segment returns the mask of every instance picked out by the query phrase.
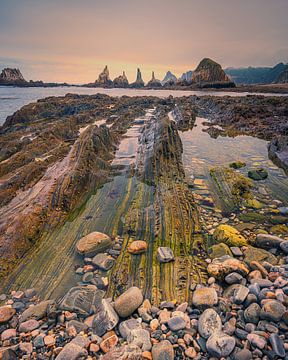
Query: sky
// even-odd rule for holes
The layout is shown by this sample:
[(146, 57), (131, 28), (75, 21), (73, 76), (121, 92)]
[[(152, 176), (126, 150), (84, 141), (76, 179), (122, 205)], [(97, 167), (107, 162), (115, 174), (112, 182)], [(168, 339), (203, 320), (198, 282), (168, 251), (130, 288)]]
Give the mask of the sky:
[(169, 69), (179, 77), (185, 71), (195, 69), (202, 58), (209, 57), (218, 62), (224, 67), (261, 66), (272, 66), (280, 62), (288, 63), (288, 0), (63, 0), (0, 0), (0, 70), (5, 67), (19, 67), (25, 79), (75, 83), (94, 82), (107, 63), (112, 79), (120, 74), (124, 69), (131, 82), (135, 80), (137, 66), (141, 69), (144, 81), (151, 79), (151, 70), (155, 71), (156, 77), (162, 79)]

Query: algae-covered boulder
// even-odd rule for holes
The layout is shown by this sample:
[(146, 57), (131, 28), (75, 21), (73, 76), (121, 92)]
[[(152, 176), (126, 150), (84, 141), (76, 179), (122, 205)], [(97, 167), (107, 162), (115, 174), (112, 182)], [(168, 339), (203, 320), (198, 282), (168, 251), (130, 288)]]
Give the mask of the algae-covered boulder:
[(225, 255), (228, 255), (232, 257), (232, 253), (229, 247), (229, 246), (224, 243), (220, 243), (218, 244), (212, 245), (210, 249), (209, 250), (209, 255), (211, 259), (217, 258), (221, 257)]
[(268, 173), (266, 169), (260, 168), (258, 169), (252, 169), (248, 171), (248, 177), (256, 181), (263, 180), (267, 178), (268, 177)]
[(108, 249), (112, 244), (112, 242), (111, 238), (107, 235), (103, 233), (99, 232), (93, 232), (83, 237), (77, 242), (76, 246), (77, 252), (81, 254), (81, 255), (90, 256), (96, 255), (96, 254), (104, 251)]
[(237, 272), (243, 276), (247, 276), (249, 272), (247, 265), (243, 262), (237, 259), (227, 256), (222, 256), (221, 258), (217, 258), (215, 259), (208, 265), (207, 270), (210, 276), (212, 276), (216, 278), (217, 279), (224, 279), (226, 275), (227, 275), (233, 272)]
[(220, 224), (216, 229), (213, 234), (213, 238), (219, 243), (224, 243), (228, 245), (229, 246), (246, 246), (247, 242), (245, 238), (240, 234), (238, 230), (229, 225), (225, 224)]
[(277, 258), (274, 255), (267, 251), (263, 249), (252, 247), (254, 246), (248, 246), (244, 251), (244, 260), (249, 266), (252, 261), (256, 261), (261, 263), (264, 261), (266, 261), (273, 265), (276, 265), (278, 261), (277, 262)]
[(229, 166), (230, 168), (237, 169), (241, 168), (246, 166), (246, 163), (241, 161), (236, 161), (229, 164)]

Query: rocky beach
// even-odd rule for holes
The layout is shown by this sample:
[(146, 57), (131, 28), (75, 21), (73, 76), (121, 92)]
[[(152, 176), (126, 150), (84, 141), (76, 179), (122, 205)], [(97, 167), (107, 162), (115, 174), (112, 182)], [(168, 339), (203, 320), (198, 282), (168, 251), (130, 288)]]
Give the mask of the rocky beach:
[[(159, 98), (154, 96), (118, 97), (68, 94), (63, 97), (50, 97), (25, 106), (7, 119), (0, 131), (1, 142), (0, 183), (1, 208), (0, 235), (1, 268), (0, 323), (2, 359), (157, 359), (280, 359), (288, 356), (288, 235), (287, 164), (287, 98), (264, 96), (196, 96)], [(258, 158), (248, 165), (241, 154), (231, 154), (232, 162), (218, 161), (216, 166), (207, 166), (205, 179), (195, 175), (204, 160), (191, 158), (187, 149), (195, 147), (193, 140), (186, 141), (198, 126), (199, 118), (204, 119), (202, 132), (212, 139), (235, 139), (246, 136), (267, 142), (266, 152), (275, 165), (267, 165)]]

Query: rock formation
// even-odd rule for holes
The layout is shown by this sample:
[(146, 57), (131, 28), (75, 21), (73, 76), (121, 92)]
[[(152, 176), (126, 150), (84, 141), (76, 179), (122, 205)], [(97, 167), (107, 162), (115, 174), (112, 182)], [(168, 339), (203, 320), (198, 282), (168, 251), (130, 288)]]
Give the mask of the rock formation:
[(287, 174), (288, 172), (288, 136), (282, 135), (284, 136), (279, 136), (273, 139), (270, 143), (268, 147), (268, 150), (269, 158), (278, 166), (284, 169)]
[(125, 73), (125, 71), (123, 71), (123, 74), (117, 77), (113, 80), (113, 86), (117, 88), (124, 88), (129, 87), (129, 83)]
[(148, 82), (146, 86), (150, 88), (161, 87), (162, 87), (161, 81), (155, 78), (154, 70), (152, 73), (152, 77), (150, 81)]
[(278, 83), (288, 83), (288, 63), (280, 74), (276, 81)]
[(112, 85), (112, 82), (109, 76), (109, 71), (107, 65), (106, 65), (104, 69), (99, 75), (98, 79), (95, 81), (95, 85), (97, 86), (104, 87), (108, 87)]
[(22, 84), (27, 82), (24, 78), (19, 69), (13, 68), (15, 69), (10, 68), (7, 68), (3, 69), (0, 75), (0, 84), (7, 85), (11, 84), (12, 85)]
[(221, 65), (208, 58), (204, 58), (199, 64), (196, 69), (193, 73), (192, 78), (192, 83), (200, 87), (234, 87), (235, 85), (226, 74), (222, 68)]
[(193, 71), (189, 70), (191, 71), (188, 71), (182, 74), (182, 76), (178, 79), (177, 84), (182, 85), (187, 85), (191, 84), (192, 80), (192, 77)]
[(136, 81), (130, 85), (133, 88), (139, 88), (144, 87), (144, 81), (143, 81), (140, 69), (138, 68), (137, 70), (137, 74)]
[(165, 86), (170, 86), (175, 85), (177, 81), (177, 77), (172, 73), (169, 71), (168, 71), (165, 76), (163, 80), (162, 81), (162, 85)]

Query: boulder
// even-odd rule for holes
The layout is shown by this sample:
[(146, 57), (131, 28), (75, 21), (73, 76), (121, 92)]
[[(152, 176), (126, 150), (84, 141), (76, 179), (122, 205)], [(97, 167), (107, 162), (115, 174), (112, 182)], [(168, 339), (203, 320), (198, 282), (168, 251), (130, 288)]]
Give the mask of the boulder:
[(19, 332), (24, 332), (24, 333), (33, 331), (33, 330), (37, 329), (40, 325), (40, 324), (37, 320), (33, 319), (31, 319), (24, 322), (22, 322), (19, 326)]
[(260, 263), (260, 264), (264, 262), (265, 261), (273, 265), (276, 265), (278, 261), (277, 262), (277, 258), (274, 255), (267, 251), (266, 250), (250, 246), (248, 246), (244, 251), (244, 262), (247, 263), (250, 267), (251, 262), (255, 261)]
[(177, 331), (185, 329), (186, 325), (186, 323), (185, 319), (181, 316), (173, 316), (173, 317), (169, 319), (167, 323), (169, 328), (173, 331)]
[(4, 306), (0, 307), (0, 324), (4, 324), (6, 323), (16, 314), (16, 310), (8, 306)]
[(145, 241), (140, 240), (136, 240), (131, 243), (128, 248), (128, 252), (132, 254), (140, 254), (146, 252), (146, 251), (148, 247), (147, 242)]
[(213, 288), (208, 287), (205, 287), (197, 289), (193, 292), (192, 303), (195, 307), (210, 307), (216, 305), (218, 302), (218, 297), (215, 289)]
[(138, 346), (143, 351), (150, 351), (151, 347), (152, 347), (150, 339), (150, 335), (148, 331), (144, 329), (141, 328), (137, 329), (139, 328), (131, 330), (127, 338), (127, 340), (128, 344), (132, 344)]
[(139, 308), (143, 301), (143, 297), (142, 293), (140, 289), (136, 287), (131, 287), (117, 298), (115, 301), (115, 306), (114, 304), (115, 309), (119, 316), (124, 318), (130, 316), (135, 310)]
[(141, 323), (135, 319), (133, 318), (131, 318), (120, 323), (119, 327), (119, 331), (122, 337), (122, 338), (127, 339), (128, 336), (132, 330), (141, 328)]
[(164, 340), (154, 345), (152, 349), (152, 356), (153, 360), (174, 360), (174, 350), (172, 345), (168, 340)]
[(235, 347), (236, 342), (234, 337), (232, 337), (222, 332), (216, 332), (211, 335), (207, 341), (206, 346), (208, 351), (211, 355), (216, 357), (219, 358), (226, 357), (231, 354)]
[(245, 238), (241, 235), (239, 231), (231, 226), (226, 224), (220, 224), (215, 230), (213, 234), (213, 239), (219, 243), (224, 243), (228, 245), (229, 246), (246, 246), (247, 242)]
[(256, 181), (258, 181), (266, 179), (268, 177), (268, 173), (266, 169), (260, 168), (258, 169), (252, 169), (248, 171), (248, 177)]
[(213, 333), (217, 331), (221, 331), (222, 327), (222, 322), (220, 317), (217, 312), (213, 309), (206, 309), (201, 315), (198, 322), (198, 331), (203, 338), (208, 339)]
[(286, 241), (277, 236), (266, 234), (257, 234), (255, 243), (256, 247), (261, 248), (268, 249), (275, 248), (279, 248), (281, 243), (284, 241)]
[(98, 253), (94, 258), (93, 256), (92, 262), (96, 267), (104, 271), (107, 271), (112, 268), (115, 261), (112, 257), (104, 253)]
[(218, 279), (223, 279), (229, 274), (233, 272), (236, 272), (244, 276), (248, 275), (249, 271), (249, 269), (246, 264), (239, 260), (228, 256), (222, 256), (224, 257), (214, 259), (208, 266), (207, 269), (208, 273), (212, 276)]
[(47, 310), (50, 305), (54, 304), (54, 301), (52, 300), (46, 300), (48, 301), (43, 301), (35, 305), (33, 305), (27, 308), (21, 315), (19, 319), (19, 321), (20, 323), (25, 321), (28, 319), (33, 318), (37, 320), (42, 319), (42, 318), (47, 316)]
[(79, 360), (86, 359), (86, 358), (88, 354), (87, 350), (81, 347), (70, 342), (71, 343), (66, 344), (60, 353), (57, 355), (56, 360)]
[(99, 336), (103, 335), (107, 332), (113, 329), (118, 324), (119, 320), (119, 318), (117, 314), (112, 306), (108, 300), (104, 299), (102, 299), (102, 301), (97, 304), (95, 312), (95, 315), (93, 319), (92, 326), (93, 332)]
[(209, 250), (209, 257), (212, 259), (221, 257), (225, 255), (231, 256), (231, 257), (233, 256), (231, 251), (228, 245), (226, 244), (221, 242), (221, 243), (213, 245), (211, 247)]
[(59, 304), (59, 310), (66, 310), (77, 313), (82, 316), (86, 317), (94, 313), (95, 309), (100, 306), (98, 305), (101, 303), (104, 296), (104, 292), (100, 290), (92, 288), (81, 286), (77, 286), (70, 289), (62, 299)]
[(247, 323), (251, 323), (256, 324), (259, 322), (261, 308), (260, 307), (257, 303), (252, 303), (245, 309), (244, 314), (244, 318)]
[(110, 247), (112, 246), (112, 242), (111, 238), (107, 235), (103, 233), (99, 232), (93, 232), (83, 237), (77, 242), (76, 247), (78, 253), (85, 256), (90, 257), (95, 255), (106, 250)]
[(170, 262), (174, 260), (174, 255), (172, 249), (168, 247), (159, 247), (157, 251), (157, 258), (159, 262), (164, 263)]
[(278, 301), (273, 299), (265, 302), (260, 312), (260, 318), (264, 320), (272, 321), (277, 322), (281, 320), (282, 316), (285, 312), (286, 310), (285, 306)]

